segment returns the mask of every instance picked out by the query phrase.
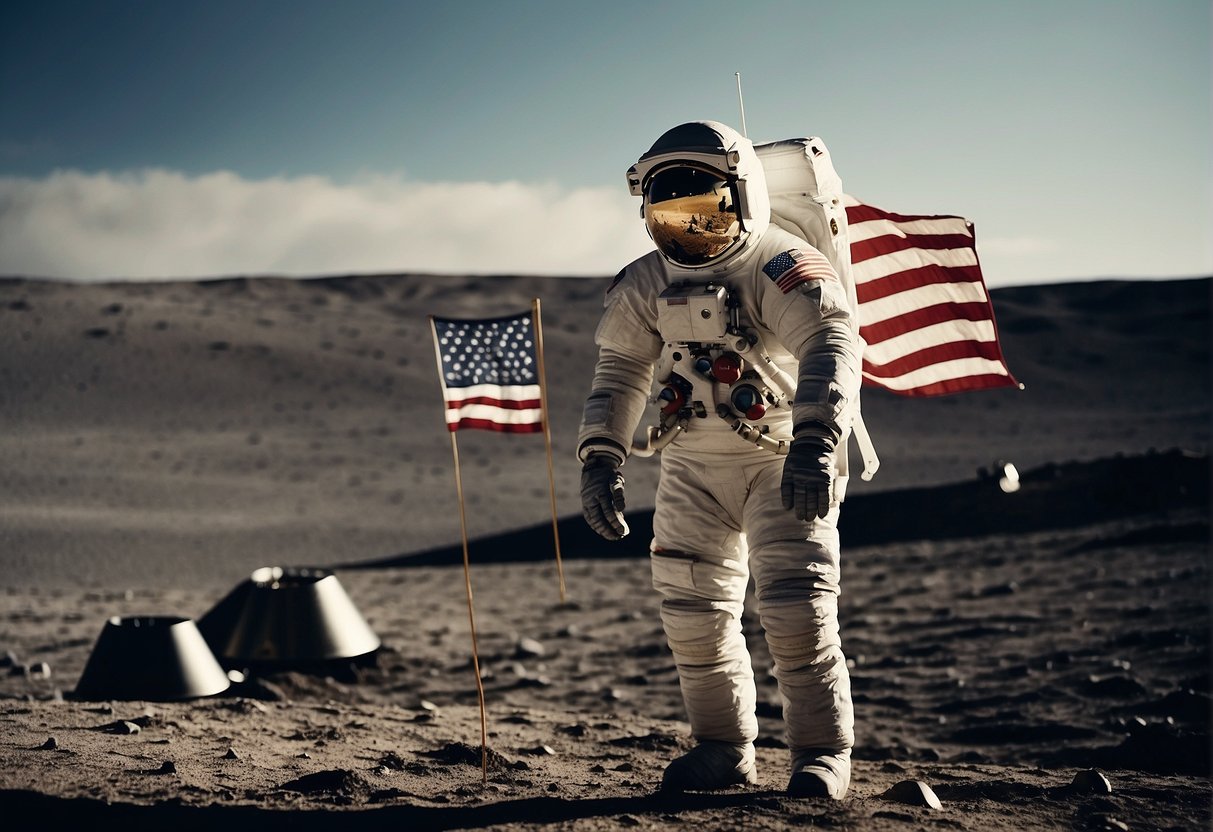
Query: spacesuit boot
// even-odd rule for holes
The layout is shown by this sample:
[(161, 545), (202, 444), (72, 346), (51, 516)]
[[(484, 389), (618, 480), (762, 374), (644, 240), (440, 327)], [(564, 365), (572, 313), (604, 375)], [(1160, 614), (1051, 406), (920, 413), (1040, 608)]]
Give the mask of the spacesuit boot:
[(679, 793), (690, 791), (714, 790), (757, 783), (755, 764), (755, 749), (753, 743), (737, 744), (712, 741), (705, 741), (671, 762), (664, 771), (661, 787), (662, 791)]
[(804, 749), (793, 755), (790, 778), (787, 787), (788, 794), (793, 797), (823, 797), (835, 800), (842, 800), (849, 787), (851, 766), (850, 762), (851, 752), (849, 748), (838, 753), (827, 749)]

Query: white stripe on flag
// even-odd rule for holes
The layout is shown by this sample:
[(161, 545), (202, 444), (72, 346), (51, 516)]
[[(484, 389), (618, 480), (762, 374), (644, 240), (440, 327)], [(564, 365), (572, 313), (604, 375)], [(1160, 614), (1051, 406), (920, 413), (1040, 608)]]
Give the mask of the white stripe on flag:
[(914, 248), (894, 252), (876, 257), (852, 265), (854, 279), (858, 285), (889, 275), (929, 265), (936, 265), (946, 268), (976, 266), (978, 262), (975, 252), (972, 248), (932, 250)]
[(902, 391), (923, 387), (943, 381), (983, 375), (994, 375), (1009, 376), (1008, 370), (1001, 361), (971, 357), (937, 363), (893, 378), (881, 378), (870, 376), (865, 372), (864, 375), (895, 391)]
[(903, 222), (895, 222), (885, 219), (868, 220), (848, 225), (848, 236), (851, 244), (883, 236), (893, 236), (904, 237), (908, 234), (937, 235), (960, 234), (973, 236), (966, 222), (961, 218), (947, 217), (943, 218), (926, 218)]
[(540, 423), (542, 419), (542, 408), (526, 409), (510, 409), (484, 404), (470, 404), (446, 409), (446, 421), (448, 425), (457, 423), (465, 419), (474, 419), (490, 421), (499, 424), (527, 424)]
[(978, 321), (958, 320), (942, 322), (911, 331), (865, 347), (863, 355), (865, 360), (875, 365), (883, 365), (915, 352), (944, 344), (962, 341), (991, 342), (997, 339), (994, 323), (988, 320)]
[(882, 298), (861, 304), (860, 313), (861, 325), (866, 327), (921, 309), (947, 302), (961, 303), (982, 302), (988, 299), (983, 285), (975, 282), (957, 283), (927, 284)]
[(538, 400), (541, 394), (539, 385), (510, 385), (481, 384), (462, 387), (448, 387), (444, 388), (445, 401), (460, 401), (477, 397), (486, 397), (501, 400)]

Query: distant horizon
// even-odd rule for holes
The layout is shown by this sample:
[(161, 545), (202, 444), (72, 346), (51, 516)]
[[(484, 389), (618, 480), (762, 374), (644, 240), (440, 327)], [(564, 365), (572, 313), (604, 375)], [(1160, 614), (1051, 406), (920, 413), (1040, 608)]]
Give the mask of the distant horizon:
[[(567, 280), (608, 280), (613, 274), (585, 275), (522, 273), (383, 271), (379, 272), (338, 272), (309, 275), (294, 275), (267, 273), (243, 273), (185, 278), (173, 277), (125, 278), (121, 277), (79, 278), (38, 275), (0, 274), (0, 282), (15, 281), (39, 282), (87, 286), (111, 284), (137, 284), (212, 283), (241, 280), (282, 280), (303, 282), (329, 280), (406, 277), (440, 280), (445, 279), (544, 279)], [(1015, 282), (986, 287), (989, 292), (1035, 286), (1056, 286), (1108, 282), (1168, 283), (1207, 280), (1213, 280), (1213, 273), (1206, 274), (1147, 277), (1137, 276), (1095, 276)]]

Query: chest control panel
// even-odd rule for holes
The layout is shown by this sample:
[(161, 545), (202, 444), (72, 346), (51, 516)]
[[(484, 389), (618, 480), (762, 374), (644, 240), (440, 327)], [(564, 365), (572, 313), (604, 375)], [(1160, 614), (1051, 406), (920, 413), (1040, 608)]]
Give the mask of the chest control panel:
[(710, 343), (724, 340), (729, 322), (729, 313), (727, 301), (728, 292), (724, 284), (676, 284), (668, 287), (658, 297), (658, 328), (662, 338), (668, 343)]

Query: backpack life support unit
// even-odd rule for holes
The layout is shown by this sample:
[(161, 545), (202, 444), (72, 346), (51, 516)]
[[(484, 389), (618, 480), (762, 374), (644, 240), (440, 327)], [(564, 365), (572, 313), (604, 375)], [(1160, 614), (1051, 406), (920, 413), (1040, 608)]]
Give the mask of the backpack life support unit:
[[(857, 337), (862, 349), (863, 341), (859, 336), (858, 302), (853, 274), (842, 183), (834, 167), (826, 144), (818, 137), (807, 137), (756, 144), (754, 148), (764, 168), (771, 209), (771, 222), (788, 232), (802, 238), (821, 252), (830, 262), (845, 288)], [(857, 402), (853, 430), (863, 462), (862, 480), (871, 480), (880, 464)]]

